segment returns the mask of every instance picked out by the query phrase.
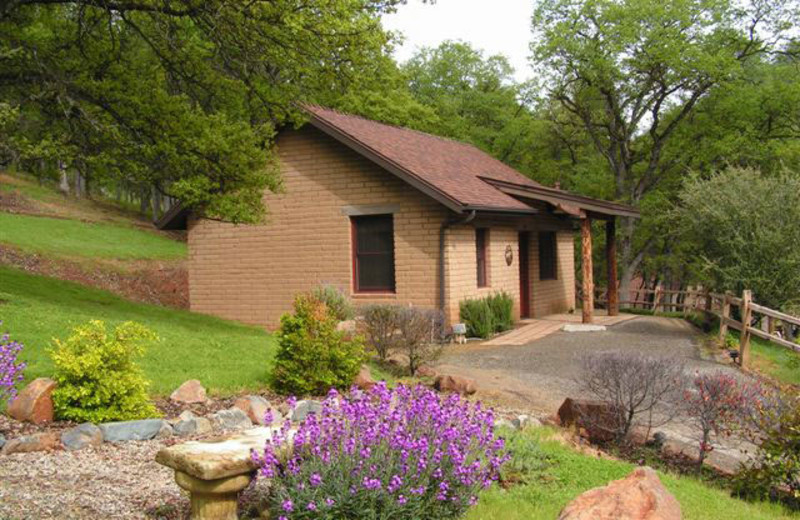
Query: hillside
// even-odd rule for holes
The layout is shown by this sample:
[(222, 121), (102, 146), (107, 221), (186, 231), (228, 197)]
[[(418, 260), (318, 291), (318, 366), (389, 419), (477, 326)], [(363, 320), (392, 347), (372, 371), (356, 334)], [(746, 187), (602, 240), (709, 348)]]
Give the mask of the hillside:
[(50, 186), (42, 185), (22, 175), (0, 172), (0, 265), (12, 266), (25, 271), (70, 281), (110, 291), (136, 301), (180, 308), (188, 307), (187, 277), (184, 265), (187, 249), (182, 235), (158, 232), (150, 222), (120, 203), (104, 199), (79, 199), (63, 196)]

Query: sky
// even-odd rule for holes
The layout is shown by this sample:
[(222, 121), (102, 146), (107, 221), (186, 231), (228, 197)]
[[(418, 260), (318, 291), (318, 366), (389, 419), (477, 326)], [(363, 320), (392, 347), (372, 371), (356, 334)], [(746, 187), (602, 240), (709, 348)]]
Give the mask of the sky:
[(409, 0), (407, 4), (399, 7), (397, 12), (383, 17), (384, 28), (403, 33), (406, 39), (403, 45), (396, 50), (395, 57), (401, 62), (407, 60), (419, 47), (436, 46), (444, 40), (462, 40), (470, 43), (476, 48), (484, 50), (487, 55), (504, 54), (516, 71), (515, 78), (521, 81), (532, 76), (528, 62), (533, 0), (437, 0), (434, 5), (423, 4), (421, 0)]

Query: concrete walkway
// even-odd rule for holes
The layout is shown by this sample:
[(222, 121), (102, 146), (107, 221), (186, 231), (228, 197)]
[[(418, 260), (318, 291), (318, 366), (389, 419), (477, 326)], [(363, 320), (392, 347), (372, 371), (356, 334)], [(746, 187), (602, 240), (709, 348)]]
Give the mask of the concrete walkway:
[[(565, 324), (574, 323), (581, 323), (582, 319), (580, 314), (565, 314), (548, 315), (539, 319), (528, 319), (522, 320), (521, 325), (515, 329), (483, 343), (485, 345), (497, 346), (506, 345), (524, 345), (540, 339), (561, 330)], [(595, 314), (594, 325), (611, 326), (638, 317), (631, 314), (623, 314), (616, 316), (606, 316), (603, 310)]]

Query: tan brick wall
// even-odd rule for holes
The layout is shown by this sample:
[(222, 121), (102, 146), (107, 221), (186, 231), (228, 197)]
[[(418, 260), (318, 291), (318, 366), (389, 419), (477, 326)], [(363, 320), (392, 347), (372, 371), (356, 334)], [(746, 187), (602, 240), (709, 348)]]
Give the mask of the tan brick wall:
[(204, 220), (190, 223), (189, 248), (190, 297), (192, 310), (272, 328), (277, 326), (280, 315), (290, 309), (294, 295), (321, 283), (333, 284), (352, 294), (351, 230), (349, 217), (341, 212), (345, 206), (391, 205), (398, 209), (394, 216), (395, 246), (396, 295), (352, 295), (356, 303), (387, 301), (433, 307), (437, 303), (439, 230), (448, 213), (444, 207), (312, 127), (306, 126), (300, 130), (282, 133), (277, 141), (284, 185), (284, 194), (266, 194), (264, 199), (269, 211), (267, 224), (257, 226), (240, 226)]
[[(299, 130), (281, 133), (277, 143), (284, 187), (282, 194), (266, 193), (264, 200), (269, 212), (266, 225), (242, 226), (203, 220), (189, 223), (189, 283), (191, 310), (275, 329), (282, 314), (290, 310), (295, 295), (322, 283), (335, 285), (350, 294), (356, 304), (379, 302), (409, 303), (427, 307), (438, 306), (438, 279), (439, 229), (444, 220), (453, 216), (446, 208), (309, 125)], [(465, 298), (487, 295), (503, 289), (515, 298), (515, 316), (519, 316), (519, 257), (517, 233), (520, 229), (531, 230), (530, 276), (533, 316), (564, 311), (574, 306), (574, 281), (572, 233), (569, 223), (539, 215), (520, 219), (480, 219), (471, 224), (451, 227), (446, 234), (446, 314), (451, 323), (458, 320), (458, 303)], [(350, 219), (342, 209), (354, 206), (392, 206), (394, 211), (396, 294), (388, 295), (353, 294)], [(539, 283), (536, 229), (565, 229), (559, 236), (559, 280)], [(489, 288), (477, 288), (475, 226), (489, 227)], [(514, 259), (509, 267), (505, 261), (506, 246), (511, 246)]]

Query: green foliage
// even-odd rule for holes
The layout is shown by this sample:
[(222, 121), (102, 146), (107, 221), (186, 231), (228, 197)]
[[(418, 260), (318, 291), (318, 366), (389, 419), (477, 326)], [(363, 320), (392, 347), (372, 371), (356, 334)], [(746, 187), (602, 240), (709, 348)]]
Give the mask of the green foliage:
[(286, 314), (281, 317), (281, 326), (277, 333), (278, 349), (271, 375), (271, 383), (274, 389), (282, 394), (315, 395), (322, 395), (332, 388), (345, 389), (352, 383), (365, 358), (363, 342), (360, 337), (348, 338), (345, 332), (336, 330), (338, 322), (324, 303), (308, 294), (301, 294), (294, 301), (294, 314)]
[(730, 290), (739, 295), (745, 289), (752, 289), (755, 302), (773, 308), (782, 309), (796, 301), (800, 292), (800, 250), (795, 245), (800, 242), (800, 175), (790, 172), (768, 177), (753, 169), (731, 167), (706, 179), (696, 176), (687, 179), (679, 195), (679, 205), (671, 215), (676, 237), (682, 242), (696, 278), (718, 291)]
[(27, 363), (26, 378), (51, 377), (55, 367), (45, 348), (53, 337), (58, 337), (77, 325), (101, 315), (109, 328), (130, 320), (143, 324), (162, 339), (149, 347), (139, 362), (151, 384), (150, 391), (156, 395), (166, 395), (187, 379), (200, 379), (210, 392), (228, 394), (263, 388), (275, 349), (274, 337), (260, 328), (197, 313), (155, 305), (132, 302), (108, 292), (65, 281), (30, 274), (0, 265), (0, 311), (5, 327), (14, 331), (15, 338), (27, 345), (20, 357)]
[(355, 311), (351, 302), (345, 293), (336, 287), (331, 285), (323, 285), (314, 288), (311, 293), (313, 297), (326, 305), (329, 311), (337, 320), (342, 321), (352, 319), (355, 315)]
[(460, 302), (460, 319), (466, 325), (468, 337), (488, 338), (495, 331), (495, 326), (492, 311), (487, 301), (484, 297), (483, 299), (468, 299)]
[(514, 327), (513, 312), (513, 298), (505, 290), (483, 298), (463, 300), (460, 304), (460, 320), (467, 325), (467, 335), (471, 337), (487, 338), (493, 334), (509, 330)]
[(63, 341), (55, 338), (51, 354), (55, 367), (54, 379), (58, 385), (52, 394), (56, 417), (63, 420), (99, 423), (103, 422), (138, 419), (157, 416), (158, 412), (149, 399), (147, 393), (148, 383), (136, 362), (144, 353), (143, 342), (156, 340), (156, 334), (140, 324), (129, 321), (120, 325), (108, 334), (104, 321), (92, 320), (86, 324), (76, 327), (70, 337)]
[(545, 451), (541, 449), (539, 441), (533, 436), (516, 430), (500, 431), (506, 440), (505, 449), (512, 457), (500, 468), (500, 481), (506, 484), (529, 484), (544, 476), (554, 461)]
[(514, 302), (512, 297), (506, 291), (501, 291), (485, 298), (492, 314), (494, 328), (494, 332), (503, 332), (514, 328), (513, 310)]
[(134, 2), (112, 3), (83, 0), (57, 2), (37, 0), (5, 3), (0, 8), (0, 97), (0, 151), (3, 162), (12, 158), (23, 168), (53, 176), (59, 161), (93, 183), (115, 183), (156, 188), (209, 217), (250, 224), (264, 218), (263, 190), (279, 190), (278, 170), (270, 147), (277, 127), (302, 119), (294, 102), (345, 94), (356, 77), (376, 75), (374, 64), (389, 51), (389, 36), (380, 26), (380, 16), (403, 1), (399, 0), (323, 1), (310, 8), (304, 1), (204, 2)]

